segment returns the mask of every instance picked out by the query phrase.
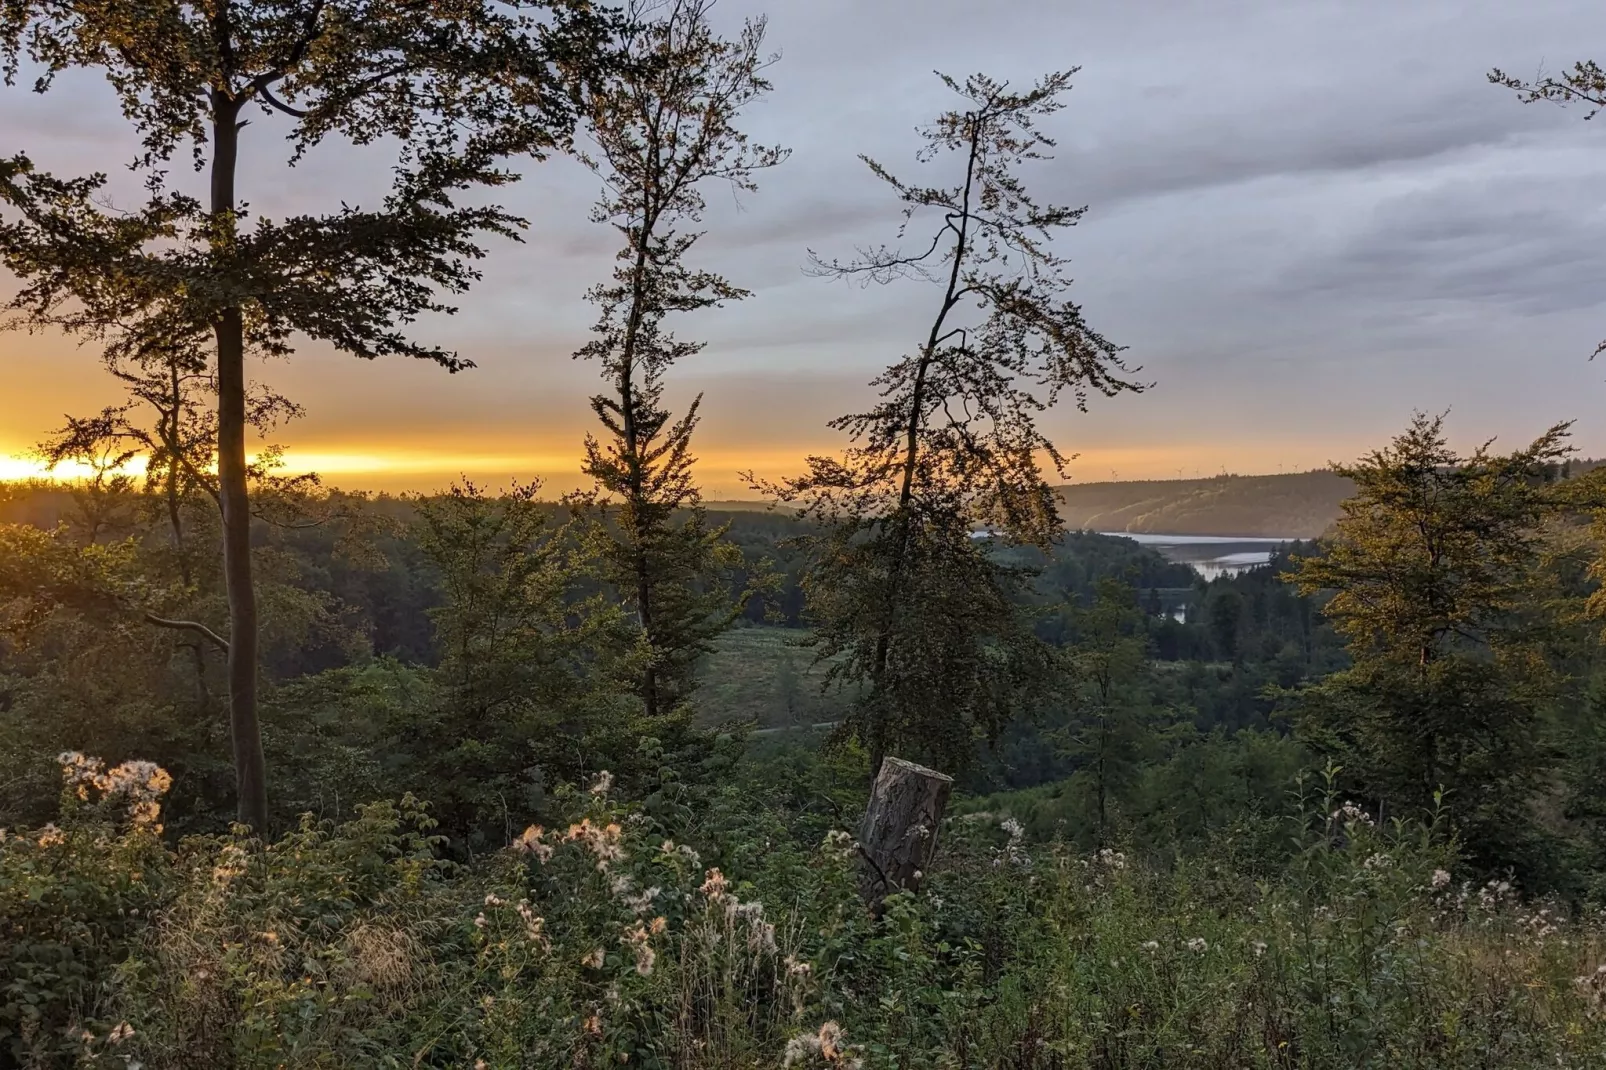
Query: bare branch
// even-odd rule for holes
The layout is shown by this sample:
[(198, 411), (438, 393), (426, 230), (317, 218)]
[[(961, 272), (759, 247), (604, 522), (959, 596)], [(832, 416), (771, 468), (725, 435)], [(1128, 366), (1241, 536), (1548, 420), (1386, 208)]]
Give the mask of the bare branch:
[(163, 618), (151, 613), (145, 613), (144, 618), (148, 623), (165, 628), (190, 631), (201, 635), (225, 653), (229, 651), (229, 643), (206, 625), (193, 621)]

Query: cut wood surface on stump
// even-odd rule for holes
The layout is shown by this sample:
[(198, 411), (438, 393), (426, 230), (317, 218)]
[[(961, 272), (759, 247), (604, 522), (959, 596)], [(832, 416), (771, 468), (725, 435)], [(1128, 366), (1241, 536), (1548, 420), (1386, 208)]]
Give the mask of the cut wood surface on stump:
[(953, 786), (952, 777), (904, 760), (887, 756), (874, 783), (859, 839), (864, 867), (860, 886), (865, 898), (875, 905), (893, 892), (916, 889), (936, 851), (938, 830)]

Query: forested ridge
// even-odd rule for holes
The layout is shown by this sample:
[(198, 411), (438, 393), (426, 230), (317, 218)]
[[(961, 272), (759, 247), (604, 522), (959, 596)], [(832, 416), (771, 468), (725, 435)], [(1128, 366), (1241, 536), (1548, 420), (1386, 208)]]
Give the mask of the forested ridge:
[[(1041, 414), (1149, 390), (1142, 363), (1073, 299), (1068, 254), (1085, 211), (1037, 196), (1076, 70), (1021, 79), (938, 75), (953, 105), (916, 131), (906, 159), (863, 161), (884, 189), (893, 244), (807, 254), (822, 279), (911, 288), (928, 299), (854, 410), (829, 424), (839, 443), (777, 480), (745, 475), (763, 511), (704, 501), (695, 452), (703, 398), (675, 407), (668, 386), (704, 344), (677, 331), (753, 294), (700, 262), (709, 192), (759, 196), (788, 149), (749, 140), (742, 121), (777, 69), (762, 18), (721, 34), (705, 1), (531, 5), (225, 1), (209, 6), (18, 2), (0, 7), (0, 49), (8, 82), (97, 70), (141, 141), (146, 200), (111, 205), (104, 175), (56, 177), (21, 153), (0, 161), (0, 250), (14, 323), (95, 343), (124, 402), (69, 418), (37, 447), (46, 463), (90, 472), (75, 483), (0, 484), (0, 1068), (454, 1067), (1126, 1068), (1597, 1067), (1606, 1059), (1606, 468), (1579, 461), (1565, 421), (1521, 442), (1455, 449), (1446, 416), (1420, 412), (1389, 442), (1320, 474), (1076, 487)], [(337, 489), (285, 470), (275, 438), (306, 406), (251, 379), (256, 357), (291, 359), (311, 339), (358, 358), (411, 358), (466, 372), (464, 357), (408, 333), (478, 281), (484, 246), (530, 225), (498, 204), (498, 190), (562, 155), (589, 169), (602, 189), (591, 219), (616, 247), (613, 269), (584, 293), (596, 319), (576, 357), (597, 373), (579, 491), (557, 497), (533, 482), (396, 496)], [(243, 192), (329, 140), (346, 141), (388, 166), (394, 186), (377, 204), (279, 220), (256, 218)], [(1085, 528), (1292, 536), (1264, 565), (1209, 580), (1138, 542)], [(1555, 79), (1489, 78), (1526, 99), (1606, 105), (1606, 74), (1588, 62)], [(289, 134), (283, 158), (255, 149), (261, 126)]]

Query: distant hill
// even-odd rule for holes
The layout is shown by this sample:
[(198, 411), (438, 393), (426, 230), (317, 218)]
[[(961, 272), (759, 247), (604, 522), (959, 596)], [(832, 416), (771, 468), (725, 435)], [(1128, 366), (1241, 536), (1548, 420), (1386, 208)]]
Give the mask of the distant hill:
[(1223, 475), (1206, 479), (1109, 482), (1060, 486), (1064, 520), (1072, 529), (1161, 534), (1311, 538), (1321, 535), (1339, 516), (1341, 502), (1353, 492), (1352, 482), (1325, 470), (1289, 474), (1252, 476)]

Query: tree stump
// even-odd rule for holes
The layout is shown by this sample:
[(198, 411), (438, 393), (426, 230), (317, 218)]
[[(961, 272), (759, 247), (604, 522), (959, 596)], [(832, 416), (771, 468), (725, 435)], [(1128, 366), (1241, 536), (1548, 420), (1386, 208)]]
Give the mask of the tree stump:
[(877, 909), (884, 897), (899, 891), (916, 889), (935, 853), (939, 826), (953, 786), (952, 777), (895, 757), (886, 757), (874, 784), (859, 838), (862, 858), (861, 893)]

